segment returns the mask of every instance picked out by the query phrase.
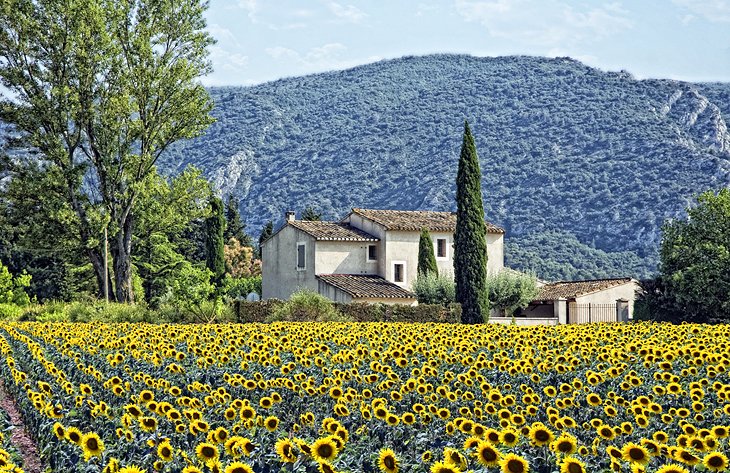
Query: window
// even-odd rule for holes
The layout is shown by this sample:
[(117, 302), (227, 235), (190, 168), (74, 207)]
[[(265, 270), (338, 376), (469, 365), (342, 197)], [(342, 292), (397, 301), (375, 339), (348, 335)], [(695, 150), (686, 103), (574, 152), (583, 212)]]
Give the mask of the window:
[(405, 282), (405, 262), (393, 262), (393, 280), (397, 283), (401, 283)]
[(447, 240), (444, 238), (438, 238), (436, 241), (436, 256), (437, 258), (446, 259), (447, 257)]
[(306, 269), (306, 243), (297, 243), (297, 270), (302, 270)]
[(377, 245), (368, 245), (368, 249), (367, 258), (368, 261), (377, 261)]

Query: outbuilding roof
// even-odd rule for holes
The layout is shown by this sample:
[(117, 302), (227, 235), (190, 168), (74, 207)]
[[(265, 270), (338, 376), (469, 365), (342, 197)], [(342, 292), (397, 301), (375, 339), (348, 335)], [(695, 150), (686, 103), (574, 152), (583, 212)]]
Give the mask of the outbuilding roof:
[(370, 241), (379, 241), (378, 238), (352, 226), (346, 223), (326, 221), (314, 221), (294, 220), (286, 223), (310, 235), (320, 241), (359, 241), (363, 242)]
[(354, 298), (373, 298), (416, 299), (415, 294), (377, 275), (332, 274), (317, 275), (318, 279), (349, 294)]
[(563, 281), (548, 283), (540, 287), (539, 293), (535, 300), (542, 301), (561, 299), (571, 299), (580, 296), (600, 291), (631, 282), (633, 278), (612, 278), (610, 279), (584, 280), (576, 281)]
[[(369, 209), (353, 208), (352, 212), (379, 224), (389, 230), (420, 231), (425, 228), (431, 231), (454, 232), (456, 228), (456, 212), (430, 211), (383, 210)], [(504, 229), (489, 222), (485, 221), (488, 233), (504, 233)]]

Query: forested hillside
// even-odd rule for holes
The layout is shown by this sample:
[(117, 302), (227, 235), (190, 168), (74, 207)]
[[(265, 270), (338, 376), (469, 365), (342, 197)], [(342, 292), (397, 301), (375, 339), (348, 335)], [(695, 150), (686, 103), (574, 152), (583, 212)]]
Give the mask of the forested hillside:
[(449, 210), (455, 208), (454, 181), (464, 119), (468, 119), (475, 135), (482, 168), (486, 217), (507, 229), (507, 264), (520, 269), (532, 268), (544, 279), (617, 275), (646, 276), (655, 270), (660, 225), (668, 217), (679, 216), (696, 192), (730, 185), (730, 139), (725, 122), (730, 113), (730, 86), (726, 84), (691, 84), (668, 80), (636, 80), (626, 72), (602, 72), (568, 58), (553, 59), (530, 57), (479, 58), (459, 55), (433, 55), (384, 61), (343, 71), (284, 79), (252, 87), (211, 88), (217, 121), (203, 137), (180, 144), (167, 153), (161, 167), (168, 172), (179, 172), (188, 164), (199, 166), (223, 194), (233, 193), (240, 199), (242, 215), (253, 234), (268, 220), (280, 221), (286, 209), (301, 211), (310, 204), (330, 220), (344, 216), (350, 207)]

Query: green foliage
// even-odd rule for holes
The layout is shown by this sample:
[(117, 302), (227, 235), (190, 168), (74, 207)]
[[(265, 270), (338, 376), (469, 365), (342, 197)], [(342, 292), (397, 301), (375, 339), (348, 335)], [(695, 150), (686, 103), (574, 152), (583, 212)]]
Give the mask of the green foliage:
[(516, 309), (527, 307), (531, 301), (535, 299), (539, 292), (534, 275), (505, 270), (493, 275), (487, 276), (487, 288), (489, 296), (490, 306), (501, 311), (507, 316), (513, 315)]
[(656, 314), (656, 318), (679, 317), (678, 321), (699, 322), (717, 322), (730, 320), (730, 189), (725, 188), (717, 192), (707, 191), (697, 197), (697, 205), (687, 209), (688, 216), (686, 220), (670, 220), (664, 225), (660, 254), (660, 266), (661, 278), (656, 288), (659, 301), (669, 308), (665, 314)]
[(456, 181), (457, 220), (454, 236), (454, 267), (456, 290), (456, 300), (462, 305), (462, 323), (481, 323), (488, 319), (489, 308), (486, 288), (487, 268), (487, 253), (486, 232), (481, 187), (481, 173), (475, 143), (468, 124), (465, 120), (463, 140)]
[(25, 272), (23, 272), (17, 276), (13, 276), (5, 265), (0, 260), (0, 304), (13, 304), (19, 306), (26, 306), (31, 302), (26, 290), (31, 284), (31, 276)]
[(210, 200), (211, 214), (206, 221), (207, 233), (206, 245), (207, 249), (207, 268), (211, 271), (214, 284), (220, 284), (225, 274), (225, 263), (224, 248), (225, 244), (224, 237), (225, 220), (223, 203), (221, 199), (214, 197)]
[(439, 304), (445, 306), (455, 302), (455, 284), (451, 275), (441, 275), (429, 272), (418, 274), (413, 284), (413, 291), (416, 293), (419, 304)]
[(418, 265), (417, 270), (417, 275), (428, 274), (438, 274), (438, 268), (434, 252), (432, 240), (428, 229), (423, 229), (420, 234), (419, 241)]
[(322, 213), (315, 210), (311, 205), (306, 207), (301, 216), (301, 220), (308, 221), (322, 221)]
[(649, 275), (647, 268), (647, 260), (630, 251), (616, 252), (608, 252), (596, 249), (579, 241), (572, 233), (561, 230), (547, 230), (529, 234), (517, 239), (505, 236), (505, 267), (518, 268), (522, 271), (533, 273), (539, 278), (547, 280), (578, 280), (638, 275), (643, 276)]
[(215, 285), (211, 282), (212, 272), (207, 268), (202, 268), (185, 261), (176, 270), (173, 274), (170, 286), (170, 290), (167, 297), (162, 299), (160, 303), (171, 304), (180, 309), (202, 305), (205, 302), (210, 300), (215, 291)]
[(263, 227), (258, 240), (258, 248), (257, 255), (260, 259), (261, 255), (261, 244), (273, 235), (273, 227), (274, 229), (273, 221), (269, 220)]
[(253, 292), (261, 295), (261, 276), (256, 276), (244, 278), (235, 278), (228, 276), (226, 276), (223, 281), (221, 288), (221, 295), (228, 299), (245, 299), (248, 294)]
[(241, 218), (239, 208), (239, 202), (233, 194), (229, 194), (226, 200), (225, 207), (225, 213), (226, 223), (224, 235), (224, 241), (228, 241), (232, 238), (234, 238), (244, 246), (252, 247), (253, 243), (252, 239), (245, 231), (245, 224)]
[(132, 251), (136, 216), (134, 209), (143, 182), (156, 172), (155, 164), (171, 143), (199, 135), (213, 120), (209, 115), (213, 103), (198, 79), (210, 70), (207, 48), (214, 41), (205, 28), (204, 12), (207, 2), (147, 2), (140, 0), (121, 2), (81, 2), (16, 0), (0, 9), (0, 79), (11, 92), (2, 103), (2, 118), (15, 126), (38, 155), (32, 157), (43, 162), (42, 171), (60, 177), (48, 190), (63, 189), (57, 196), (73, 219), (85, 254), (94, 269), (100, 294), (104, 272), (98, 242), (101, 228), (109, 228), (115, 294), (118, 301), (133, 301)]
[(352, 321), (349, 317), (345, 317), (336, 310), (332, 301), (324, 296), (310, 290), (301, 290), (293, 293), (289, 300), (276, 308), (267, 320), (267, 322), (282, 321), (316, 321), (321, 322)]

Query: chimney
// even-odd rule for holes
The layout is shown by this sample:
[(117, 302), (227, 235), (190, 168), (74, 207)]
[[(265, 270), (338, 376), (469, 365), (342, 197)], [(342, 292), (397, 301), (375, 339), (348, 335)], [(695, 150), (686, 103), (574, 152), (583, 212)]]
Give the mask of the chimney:
[(285, 214), (285, 221), (287, 222), (294, 221), (295, 219), (295, 212), (293, 211), (287, 211)]

